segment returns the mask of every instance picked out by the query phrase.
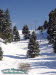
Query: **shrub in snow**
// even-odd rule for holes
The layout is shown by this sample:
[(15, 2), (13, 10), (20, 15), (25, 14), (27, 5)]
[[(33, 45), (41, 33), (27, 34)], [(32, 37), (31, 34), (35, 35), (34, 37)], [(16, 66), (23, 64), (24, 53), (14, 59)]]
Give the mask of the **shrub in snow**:
[(33, 39), (35, 38), (31, 36), (30, 40), (29, 41), (28, 48), (29, 50), (27, 52), (27, 57), (34, 58), (34, 57), (39, 55), (40, 50), (39, 49), (39, 45), (37, 41), (36, 43), (36, 39)]
[(30, 68), (31, 67), (29, 63), (21, 63), (19, 66), (20, 71), (21, 70), (28, 71)]
[(2, 60), (3, 56), (2, 48), (0, 46), (0, 60)]

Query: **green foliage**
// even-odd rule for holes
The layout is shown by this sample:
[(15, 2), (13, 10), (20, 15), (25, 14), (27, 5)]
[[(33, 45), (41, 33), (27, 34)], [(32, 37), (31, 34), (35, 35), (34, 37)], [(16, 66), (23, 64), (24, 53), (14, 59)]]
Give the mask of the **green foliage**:
[(49, 39), (52, 43), (53, 44), (55, 42), (56, 38), (56, 9), (52, 11), (49, 13), (49, 24), (47, 32), (49, 37), (51, 38)]
[(2, 60), (3, 56), (2, 48), (0, 46), (0, 60)]
[(43, 25), (38, 27), (37, 30), (40, 30), (42, 32), (47, 29), (48, 29), (49, 24), (47, 20), (45, 20)]
[(25, 25), (22, 30), (23, 35), (24, 34), (28, 34), (29, 33), (29, 29), (27, 25)]
[(53, 47), (55, 54), (56, 52), (56, 9), (52, 11), (49, 13), (49, 27), (47, 32), (49, 37), (50, 37), (49, 41), (52, 45), (53, 43)]
[(36, 33), (33, 31), (31, 36), (35, 41), (37, 38)]
[(49, 21), (47, 21), (49, 22), (45, 21), (43, 26), (39, 26), (38, 29), (39, 30), (41, 30), (41, 33), (42, 31), (47, 29), (47, 33), (48, 33), (47, 39), (49, 40), (49, 43), (53, 45), (54, 52), (56, 53), (56, 9), (52, 10), (49, 14)]
[(44, 30), (47, 29), (48, 29), (48, 23), (46, 19), (44, 22), (43, 28), (44, 26)]
[(20, 38), (19, 33), (16, 26), (14, 26), (13, 29), (13, 41), (20, 41)]
[(29, 39), (30, 37), (30, 33), (29, 29), (27, 25), (25, 25), (22, 30), (22, 32), (24, 35), (24, 39)]
[(47, 21), (49, 22), (45, 21), (43, 26), (39, 26), (38, 29), (41, 30), (42, 30), (42, 27), (44, 27), (44, 29), (47, 29), (47, 33), (48, 33), (47, 39), (49, 40), (49, 43), (53, 45), (54, 52), (56, 53), (56, 9), (52, 10), (49, 14), (49, 21)]
[(11, 42), (13, 40), (12, 27), (11, 20), (10, 19), (9, 10), (7, 9), (4, 13), (4, 11), (0, 9), (0, 35), (1, 33), (0, 37), (5, 40), (9, 42)]
[(32, 38), (32, 34), (31, 37), (29, 41), (28, 48), (29, 50), (27, 52), (27, 57), (34, 58), (34, 57), (39, 55), (40, 50), (39, 49), (39, 45), (37, 41), (36, 43), (36, 40), (33, 36)]
[(44, 31), (44, 27), (43, 26), (39, 26), (37, 30), (40, 30), (42, 33)]

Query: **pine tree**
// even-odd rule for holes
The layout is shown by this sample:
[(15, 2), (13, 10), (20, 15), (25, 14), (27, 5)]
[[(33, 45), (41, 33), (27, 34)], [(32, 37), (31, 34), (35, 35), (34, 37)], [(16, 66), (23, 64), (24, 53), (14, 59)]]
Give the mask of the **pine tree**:
[(54, 51), (56, 54), (56, 9), (52, 10), (49, 14), (49, 19), (47, 32), (48, 34), (47, 39), (48, 37), (49, 43), (51, 43), (53, 46)]
[(22, 30), (22, 32), (24, 35), (24, 39), (29, 39), (30, 37), (30, 33), (29, 29), (27, 25), (25, 25)]
[(36, 33), (33, 31), (31, 36), (35, 41), (37, 38)]
[(28, 48), (29, 50), (27, 52), (27, 57), (34, 58), (34, 57), (39, 55), (40, 49), (39, 51), (39, 46), (38, 41), (37, 43), (35, 38), (34, 40), (34, 36), (33, 38), (31, 34), (31, 37), (29, 41)]
[(44, 22), (43, 28), (44, 26), (44, 29), (48, 29), (48, 23), (46, 19)]
[(0, 11), (0, 38), (2, 38), (2, 30), (4, 23), (4, 12), (1, 8)]
[[(35, 40), (36, 42), (37, 37), (35, 32), (33, 31), (31, 36), (30, 39), (29, 43), (28, 48), (30, 47), (32, 43), (34, 43)], [(31, 40), (31, 38), (32, 38), (32, 39)]]
[(0, 10), (0, 28), (1, 38), (9, 42), (11, 42), (13, 38), (12, 31), (12, 25), (10, 19), (9, 11), (8, 8), (5, 12), (2, 10)]
[(2, 60), (3, 56), (2, 48), (0, 46), (0, 60)]
[(44, 30), (44, 26), (40, 26), (36, 29), (39, 30), (41, 31), (41, 34)]
[(5, 12), (5, 22), (3, 27), (4, 27), (6, 28), (2, 30), (5, 30), (2, 32), (6, 33), (5, 36), (5, 37), (7, 40), (9, 42), (13, 40), (12, 28), (12, 24), (10, 18), (9, 10), (7, 9)]
[(51, 11), (49, 15), (49, 23), (47, 32), (49, 37), (51, 38), (49, 39), (52, 44), (55, 42), (56, 36), (56, 9), (52, 11)]
[(13, 29), (13, 37), (14, 41), (20, 41), (20, 38), (19, 33), (16, 26), (14, 26)]

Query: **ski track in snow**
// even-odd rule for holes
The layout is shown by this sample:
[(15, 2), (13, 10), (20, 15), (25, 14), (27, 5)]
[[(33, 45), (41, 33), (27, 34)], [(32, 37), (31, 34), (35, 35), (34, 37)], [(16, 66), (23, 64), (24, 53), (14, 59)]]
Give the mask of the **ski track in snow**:
[[(31, 68), (29, 72), (27, 72), (29, 73), (24, 75), (56, 75), (56, 54), (53, 53), (52, 45), (49, 45), (47, 39), (43, 39), (43, 35), (42, 37), (40, 33), (37, 33), (38, 37), (38, 39), (40, 47), (40, 55), (38, 57), (32, 58), (27, 58), (26, 55), (28, 48), (27, 50), (28, 42), (30, 40), (23, 40), (23, 35), (22, 35), (20, 30), (21, 40), (21, 41), (15, 43), (15, 42), (5, 44), (1, 42), (0, 43), (1, 48), (2, 46), (3, 54), (3, 60), (1, 61), (0, 62), (0, 75), (4, 75), (1, 71), (3, 69), (14, 68), (18, 68), (20, 63), (29, 63), (31, 66)], [(46, 36), (45, 34), (44, 37)], [(21, 75), (23, 74), (18, 74)], [(11, 75), (13, 75), (12, 73)], [(16, 73), (15, 75), (17, 75)]]

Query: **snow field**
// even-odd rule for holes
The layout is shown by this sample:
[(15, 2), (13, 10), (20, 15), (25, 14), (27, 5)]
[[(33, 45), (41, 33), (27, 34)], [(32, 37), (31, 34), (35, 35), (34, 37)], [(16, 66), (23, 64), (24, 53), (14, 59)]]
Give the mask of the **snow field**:
[[(14, 68), (18, 68), (20, 63), (29, 63), (31, 65), (31, 69), (30, 69), (28, 74), (26, 75), (56, 75), (56, 54), (53, 53), (53, 49), (51, 44), (50, 46), (48, 43), (48, 40), (47, 39), (43, 39), (43, 35), (42, 37), (38, 31), (37, 35), (38, 33), (38, 39), (40, 47), (40, 55), (38, 57), (32, 58), (27, 58), (26, 56), (28, 48), (27, 50), (27, 48), (29, 40), (23, 40), (23, 36), (21, 32), (21, 30), (18, 32), (20, 33), (21, 41), (17, 42), (14, 42), (5, 44), (1, 42), (0, 43), (1, 48), (2, 46), (3, 54), (3, 60), (1, 61), (0, 62), (0, 75), (4, 75), (1, 71), (3, 69)], [(23, 74), (18, 74), (21, 75)], [(45, 34), (44, 36), (46, 36)], [(11, 75), (13, 75), (12, 73)], [(16, 73), (15, 75), (17, 75)]]

